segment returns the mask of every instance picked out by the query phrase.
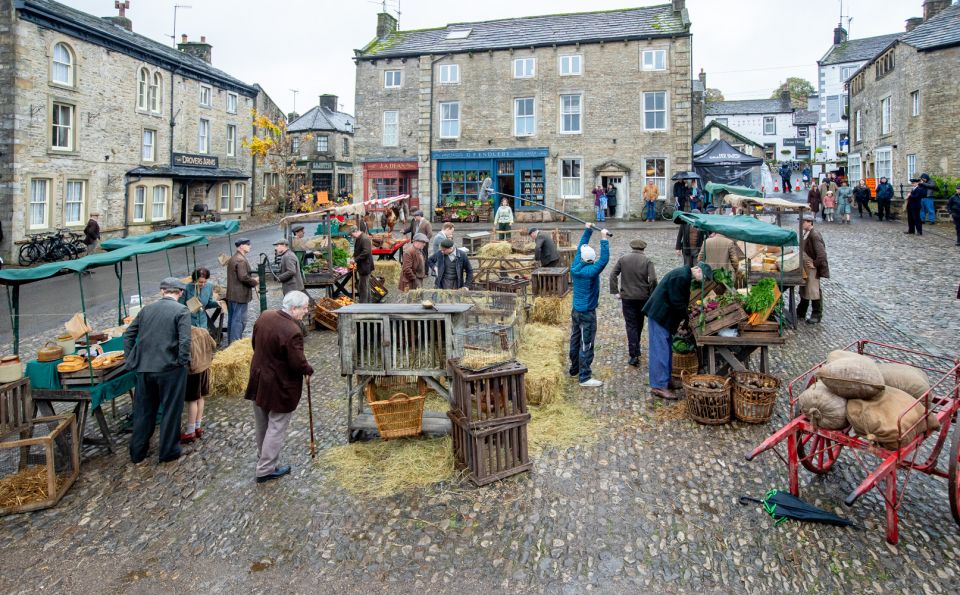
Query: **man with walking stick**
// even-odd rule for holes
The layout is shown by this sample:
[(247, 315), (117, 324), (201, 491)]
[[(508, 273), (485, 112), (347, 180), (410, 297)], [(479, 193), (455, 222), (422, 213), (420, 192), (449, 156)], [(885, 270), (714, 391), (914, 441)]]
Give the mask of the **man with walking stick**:
[(300, 400), (305, 375), (308, 379), (313, 375), (313, 369), (306, 359), (303, 348), (304, 342), (303, 331), (298, 323), (309, 310), (309, 298), (304, 292), (292, 291), (284, 296), (281, 311), (264, 311), (255, 323), (252, 338), (254, 352), (245, 399), (253, 401), (256, 426), (256, 437), (258, 456), (256, 471), (256, 482), (261, 483), (280, 478), (291, 471), (290, 465), (279, 465), (279, 458), (287, 428)]

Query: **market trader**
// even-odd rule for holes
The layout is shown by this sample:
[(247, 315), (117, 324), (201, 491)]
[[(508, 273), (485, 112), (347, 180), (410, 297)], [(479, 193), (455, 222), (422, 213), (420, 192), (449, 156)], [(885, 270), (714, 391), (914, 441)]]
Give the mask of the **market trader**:
[(276, 278), (282, 283), (282, 293), (285, 295), (292, 291), (304, 291), (304, 283), (299, 260), (294, 252), (289, 249), (289, 242), (284, 237), (274, 242), (275, 251), (280, 255), (279, 271)]
[(235, 242), (236, 252), (227, 264), (227, 284), (226, 299), (228, 311), (228, 345), (234, 341), (242, 337), (246, 324), (248, 305), (253, 298), (253, 290), (258, 284), (258, 276), (251, 273), (251, 267), (245, 256), (251, 251), (251, 241), (246, 238), (238, 238)]
[(648, 333), (649, 348), (648, 357), (649, 379), (652, 395), (660, 398), (674, 400), (679, 397), (670, 390), (672, 363), (671, 336), (677, 332), (681, 322), (687, 318), (690, 298), (690, 285), (693, 280), (699, 281), (712, 278), (712, 271), (707, 264), (700, 262), (696, 267), (683, 266), (673, 269), (660, 280), (643, 310), (648, 319)]
[(595, 340), (597, 325), (596, 309), (598, 305), (600, 288), (600, 275), (609, 260), (609, 250), (608, 231), (604, 229), (600, 230), (601, 235), (599, 260), (595, 250), (588, 244), (592, 234), (593, 224), (585, 223), (586, 228), (582, 236), (570, 270), (573, 286), (573, 301), (571, 315), (571, 330), (569, 350), (570, 364), (569, 375), (578, 376), (581, 387), (594, 388), (601, 387), (603, 382), (592, 377), (591, 365), (594, 358)]
[(618, 260), (609, 277), (610, 293), (620, 297), (628, 342), (629, 365), (639, 367), (640, 351), (640, 340), (643, 329), (643, 309), (650, 295), (657, 283), (657, 279), (654, 264), (643, 254), (647, 243), (638, 238), (630, 242), (631, 252), (623, 256)]
[(187, 376), (191, 355), (191, 320), (188, 308), (178, 301), (185, 289), (185, 283), (174, 277), (167, 277), (160, 282), (161, 299), (144, 307), (130, 324), (123, 336), (126, 369), (136, 372), (136, 397), (133, 401), (133, 422), (130, 444), (130, 456), (133, 463), (139, 463), (146, 458), (156, 423), (158, 408), (162, 407), (159, 442), (159, 459), (161, 463), (173, 461), (181, 457), (180, 438), (180, 423), (184, 404)]
[(549, 234), (545, 234), (533, 226), (528, 233), (535, 244), (534, 259), (539, 262), (541, 267), (556, 267), (560, 265), (560, 256), (556, 246)]
[(372, 253), (372, 241), (362, 224), (353, 229), (350, 234), (354, 240), (354, 251), (351, 260), (356, 265), (357, 283), (355, 287), (355, 299), (357, 303), (370, 303), (369, 277), (374, 272), (374, 261)]
[(469, 259), (464, 252), (455, 248), (452, 239), (443, 239), (440, 245), (440, 251), (429, 258), (429, 268), (436, 272), (435, 288), (440, 289), (452, 289), (471, 288), (473, 281), (473, 272)]

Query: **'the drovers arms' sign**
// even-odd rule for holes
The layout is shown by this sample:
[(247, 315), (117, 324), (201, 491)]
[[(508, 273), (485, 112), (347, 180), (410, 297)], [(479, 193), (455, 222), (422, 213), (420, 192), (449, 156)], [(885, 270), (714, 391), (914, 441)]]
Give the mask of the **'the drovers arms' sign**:
[(173, 165), (178, 166), (197, 167), (214, 169), (219, 168), (218, 157), (214, 156), (177, 153), (173, 153)]

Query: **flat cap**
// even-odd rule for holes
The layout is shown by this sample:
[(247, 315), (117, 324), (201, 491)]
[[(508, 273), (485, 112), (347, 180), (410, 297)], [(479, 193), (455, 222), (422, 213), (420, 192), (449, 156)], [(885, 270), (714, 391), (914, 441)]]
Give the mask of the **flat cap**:
[(707, 280), (713, 280), (713, 270), (711, 266), (701, 260), (696, 266), (701, 270), (703, 274), (703, 278)]
[(419, 210), (415, 210), (412, 214), (413, 217), (422, 217), (423, 215), (423, 211), (418, 209)]
[(297, 225), (292, 227), (292, 231), (293, 233), (297, 233), (304, 230), (304, 227), (301, 225)]
[(176, 290), (185, 291), (186, 286), (181, 280), (175, 277), (167, 277), (162, 280), (160, 284), (160, 290)]
[(454, 244), (453, 240), (449, 239), (445, 239), (441, 241), (440, 246), (442, 248), (453, 248)]
[[(420, 241), (425, 243), (429, 243), (429, 239), (425, 234), (421, 233), (417, 233), (413, 238), (413, 241)], [(452, 241), (451, 244), (452, 246)]]
[(538, 231), (540, 231), (537, 229), (539, 228), (533, 227), (528, 230), (528, 234), (532, 235)]
[(284, 238), (281, 238), (272, 243), (274, 246), (281, 245), (289, 246), (289, 244), (288, 240)]
[(241, 237), (242, 238), (239, 238), (234, 242), (236, 247), (246, 244), (246, 245), (250, 245), (251, 244), (251, 240), (250, 239)]
[(648, 244), (641, 239), (637, 238), (638, 239), (631, 240), (630, 244), (629, 244), (632, 249), (640, 250), (644, 250)]
[(811, 213), (804, 213), (802, 217), (803, 222), (804, 221), (811, 221), (811, 222), (815, 221), (815, 216)]
[(930, 179), (930, 178), (929, 174), (925, 173), (923, 173), (922, 175), (921, 173), (920, 179), (924, 181), (929, 181)]

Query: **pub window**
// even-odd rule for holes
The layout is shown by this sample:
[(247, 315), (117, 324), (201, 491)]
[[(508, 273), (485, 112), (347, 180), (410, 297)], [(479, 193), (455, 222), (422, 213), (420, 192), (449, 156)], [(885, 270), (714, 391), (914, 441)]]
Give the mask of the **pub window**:
[(51, 78), (53, 83), (73, 87), (74, 85), (74, 54), (68, 45), (64, 43), (58, 43), (54, 45), (53, 52), (51, 72)]
[(29, 230), (48, 228), (49, 200), (50, 179), (35, 179), (31, 180), (29, 210)]
[(230, 197), (231, 199), (230, 190), (230, 183), (222, 183), (220, 187), (220, 201), (219, 205), (221, 211), (229, 211), (230, 207)]
[(84, 210), (85, 182), (82, 180), (67, 180), (64, 205), (64, 225), (69, 226), (76, 226), (84, 223)]
[(145, 222), (146, 194), (146, 186), (137, 186), (134, 193), (133, 212), (133, 218), (134, 222)]
[(71, 105), (62, 103), (53, 103), (52, 107), (51, 128), (51, 149), (56, 150), (69, 151), (74, 149), (74, 140), (75, 136), (74, 117), (75, 108)]
[(293, 154), (299, 154), (300, 149), (301, 141), (300, 137), (295, 136), (291, 138), (291, 150)]
[(241, 183), (235, 184), (233, 199), (233, 211), (241, 211), (244, 209), (245, 199), (245, 184)]
[(478, 199), (482, 182), (490, 173), (486, 170), (451, 170), (440, 173), (440, 205), (466, 205), (470, 201)]
[(776, 118), (773, 116), (765, 116), (763, 119), (763, 135), (776, 135)]
[(326, 135), (318, 135), (316, 144), (316, 148), (317, 152), (327, 152), (329, 149), (329, 137)]
[(198, 129), (198, 152), (204, 154), (208, 153), (210, 148), (209, 142), (210, 140), (210, 121), (205, 119), (200, 119)]
[(166, 220), (167, 202), (167, 188), (164, 186), (155, 186), (153, 189), (153, 195), (151, 215), (151, 220), (154, 221)]

